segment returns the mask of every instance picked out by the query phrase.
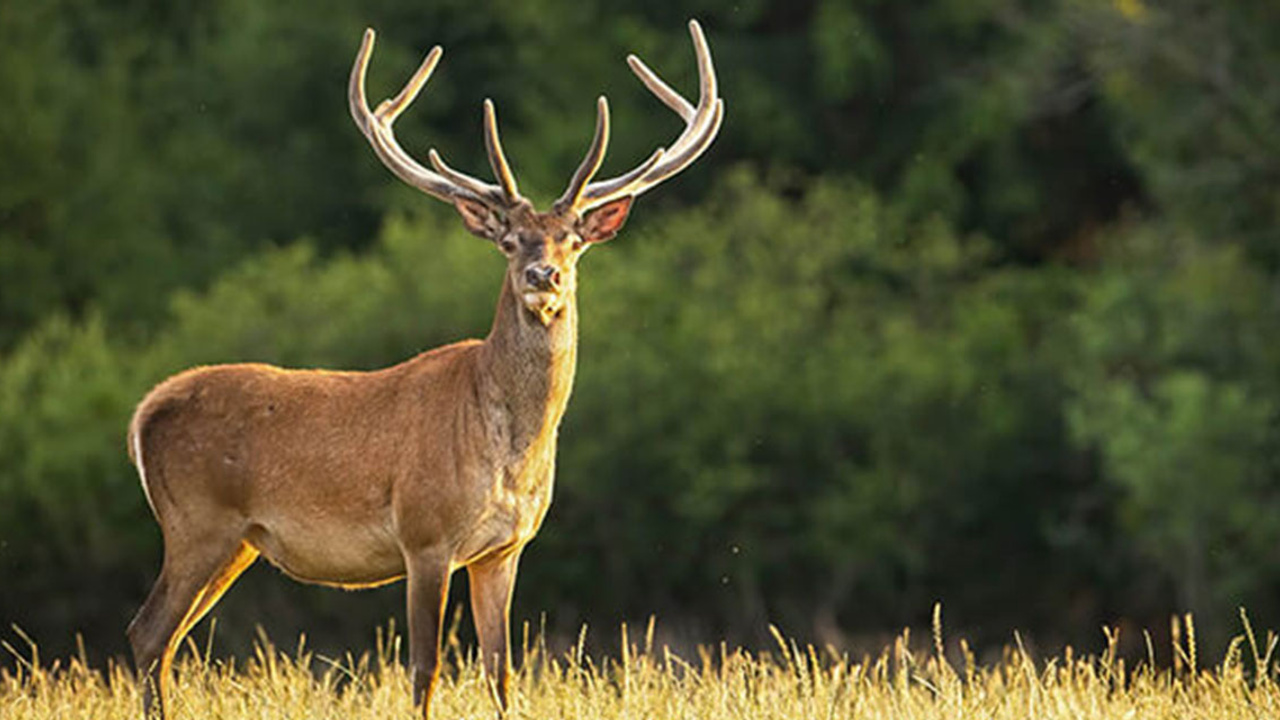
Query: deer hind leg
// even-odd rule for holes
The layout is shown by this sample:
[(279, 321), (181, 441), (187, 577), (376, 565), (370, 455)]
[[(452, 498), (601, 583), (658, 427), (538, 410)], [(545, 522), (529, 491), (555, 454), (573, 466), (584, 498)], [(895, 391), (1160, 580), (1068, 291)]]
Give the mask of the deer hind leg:
[(166, 542), (165, 557), (161, 573), (147, 598), (127, 630), (138, 674), (143, 684), (144, 718), (168, 717), (167, 696), (172, 661), (180, 640), (209, 610), (238, 576), (256, 559), (258, 552), (241, 539), (211, 541), (202, 537), (196, 541), (181, 543)]

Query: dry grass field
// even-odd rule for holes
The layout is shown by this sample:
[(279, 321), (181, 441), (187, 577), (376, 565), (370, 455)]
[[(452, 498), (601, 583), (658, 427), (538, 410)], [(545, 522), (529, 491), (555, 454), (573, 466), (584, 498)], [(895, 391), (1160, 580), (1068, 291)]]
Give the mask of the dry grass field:
[[(652, 645), (652, 633), (623, 643), (631, 649), (618, 658), (599, 662), (577, 649), (552, 657), (538, 641), (526, 644), (524, 668), (518, 673), (515, 718), (609, 719), (724, 718), (896, 718), (909, 720), (971, 718), (1085, 719), (1174, 718), (1280, 718), (1280, 679), (1273, 654), (1277, 637), (1257, 638), (1245, 619), (1241, 633), (1222, 658), (1211, 664), (1196, 656), (1194, 628), (1188, 621), (1176, 642), (1173, 667), (1158, 669), (1147, 661), (1128, 664), (1115, 653), (1115, 637), (1102, 655), (1033, 658), (1015, 641), (999, 661), (979, 666), (963, 642), (944, 643), (936, 613), (933, 636), (920, 645), (906, 632), (876, 657), (854, 659), (796, 645), (779, 637), (776, 651), (757, 654), (721, 649), (702, 651), (694, 658), (680, 658)], [(178, 718), (218, 718), (223, 720), (413, 718), (408, 678), (397, 658), (398, 640), (391, 640), (364, 657), (336, 660), (319, 657), (301, 647), (288, 654), (265, 644), (244, 663), (210, 661), (202, 648), (192, 648), (179, 663), (175, 709)], [(116, 667), (104, 673), (86, 668), (80, 660), (42, 664), (34, 647), (8, 649), (24, 657), (18, 670), (0, 676), (0, 718), (7, 720), (112, 720), (139, 717), (141, 704), (131, 674)], [(451, 669), (442, 679), (431, 714), (436, 719), (493, 718), (496, 712), (478, 668), (455, 645), (450, 646)]]

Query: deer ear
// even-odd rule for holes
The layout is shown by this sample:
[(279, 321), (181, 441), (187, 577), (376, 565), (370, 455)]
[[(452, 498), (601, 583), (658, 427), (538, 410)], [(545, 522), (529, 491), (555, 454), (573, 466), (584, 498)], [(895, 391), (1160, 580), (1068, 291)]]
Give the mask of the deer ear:
[(603, 242), (614, 237), (626, 221), (633, 199), (632, 195), (610, 202), (590, 212), (579, 224), (578, 234), (585, 241), (591, 243)]
[(495, 241), (506, 232), (505, 223), (498, 213), (483, 203), (467, 198), (456, 198), (453, 202), (462, 219), (465, 226), (472, 234)]

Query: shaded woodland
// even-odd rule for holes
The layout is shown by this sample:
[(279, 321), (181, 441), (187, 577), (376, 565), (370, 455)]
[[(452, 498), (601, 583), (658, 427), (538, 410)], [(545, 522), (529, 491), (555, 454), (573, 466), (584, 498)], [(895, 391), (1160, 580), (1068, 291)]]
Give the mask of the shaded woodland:
[[(542, 206), (562, 188), (590, 139), (597, 94), (610, 96), (615, 129), (605, 175), (630, 167), (678, 133), (679, 122), (632, 77), (622, 58), (633, 51), (690, 95), (697, 77), (684, 21), (695, 15), (708, 31), (728, 111), (719, 140), (692, 170), (638, 202), (626, 231), (581, 263), (581, 367), (561, 436), (557, 494), (542, 533), (525, 554), (514, 616), (562, 635), (656, 617), (681, 641), (767, 643), (769, 622), (795, 638), (849, 645), (927, 621), (940, 600), (952, 627), (979, 643), (1004, 643), (1015, 627), (1043, 643), (1099, 644), (1101, 625), (1166, 627), (1170, 613), (1194, 612), (1206, 647), (1223, 641), (1245, 605), (1259, 627), (1280, 625), (1280, 98), (1280, 4), (1266, 2), (761, 0), (619, 3), (531, 0), (481, 12), (474, 1), (0, 0), (0, 617), (0, 636), (16, 623), (52, 654), (70, 651), (79, 632), (96, 658), (124, 651), (124, 629), (159, 568), (160, 537), (123, 447), (133, 404), (160, 378), (194, 364), (254, 360), (299, 367), (374, 368), (488, 329), (503, 266), (499, 253), (465, 231), (450, 208), (402, 186), (376, 160), (346, 112), (345, 81), (364, 27), (380, 31), (369, 87), (374, 101), (395, 92), (434, 43), (447, 49), (432, 84), (396, 127), (410, 153), (437, 146), (454, 166), (485, 175), (480, 101), (493, 97), (520, 185)], [(264, 565), (248, 573), (218, 607), (220, 644), (243, 648), (259, 623), (284, 646), (305, 629), (314, 648), (364, 647), (403, 603), (401, 586), (354, 594), (296, 585)]]

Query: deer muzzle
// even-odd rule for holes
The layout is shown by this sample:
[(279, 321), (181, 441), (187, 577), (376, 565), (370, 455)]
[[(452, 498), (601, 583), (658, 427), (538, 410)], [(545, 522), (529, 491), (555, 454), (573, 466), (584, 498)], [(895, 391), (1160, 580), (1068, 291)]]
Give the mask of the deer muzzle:
[(539, 292), (559, 292), (561, 283), (561, 273), (556, 267), (546, 264), (533, 265), (525, 269), (525, 281), (530, 289)]

